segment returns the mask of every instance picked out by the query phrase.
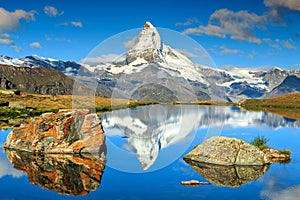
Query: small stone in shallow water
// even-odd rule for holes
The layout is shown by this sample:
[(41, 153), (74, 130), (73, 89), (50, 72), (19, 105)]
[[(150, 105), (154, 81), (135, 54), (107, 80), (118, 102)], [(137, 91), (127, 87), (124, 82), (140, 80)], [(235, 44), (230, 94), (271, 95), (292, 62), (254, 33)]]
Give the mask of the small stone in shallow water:
[(191, 186), (206, 185), (211, 184), (208, 182), (201, 182), (197, 180), (191, 180), (187, 181), (181, 181), (181, 183), (182, 185)]

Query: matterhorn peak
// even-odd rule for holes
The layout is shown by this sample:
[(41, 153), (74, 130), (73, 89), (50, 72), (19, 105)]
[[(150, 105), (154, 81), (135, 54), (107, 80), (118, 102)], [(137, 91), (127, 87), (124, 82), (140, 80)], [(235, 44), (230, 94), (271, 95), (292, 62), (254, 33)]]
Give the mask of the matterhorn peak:
[(139, 58), (144, 60), (150, 63), (153, 62), (165, 62), (165, 61), (162, 54), (163, 44), (162, 42), (159, 34), (155, 27), (149, 22), (148, 21), (144, 24), (143, 28), (139, 34), (139, 35), (135, 44), (128, 52), (126, 56), (126, 60), (128, 64), (134, 61)]
[(144, 28), (156, 28), (148, 21), (146, 21), (144, 25)]

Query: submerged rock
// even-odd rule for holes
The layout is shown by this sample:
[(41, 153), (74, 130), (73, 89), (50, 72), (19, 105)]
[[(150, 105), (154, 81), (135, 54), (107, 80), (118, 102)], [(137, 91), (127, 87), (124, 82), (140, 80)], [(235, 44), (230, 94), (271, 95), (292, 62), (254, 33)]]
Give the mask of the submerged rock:
[(42, 156), (36, 155), (28, 152), (20, 151), (12, 151), (6, 149), (6, 154), (9, 161), (13, 164), (15, 169), (26, 172), (30, 183), (37, 185), (45, 189), (53, 191), (60, 194), (77, 196), (82, 195), (87, 195), (91, 191), (97, 190), (100, 185), (102, 174), (103, 174), (105, 166), (97, 155), (75, 156), (68, 154), (46, 154)]
[(264, 174), (266, 173), (269, 168), (269, 165), (255, 166), (239, 166), (235, 165), (229, 166), (209, 164), (197, 162), (190, 161), (186, 161), (194, 170), (211, 183), (220, 186), (232, 187), (232, 188), (236, 187), (240, 187), (242, 185), (252, 181), (256, 180)]
[(256, 147), (242, 140), (234, 138), (230, 138), (222, 136), (215, 136), (217, 137), (212, 137), (206, 140), (201, 144), (184, 156), (184, 159), (188, 161), (194, 161), (202, 163), (214, 164), (221, 165), (235, 165), (256, 166), (270, 164), (269, 158), (261, 151)]
[(45, 113), (38, 117), (33, 118), (28, 121), (28, 124), (23, 125), (14, 128), (8, 136), (4, 148), (9, 149), (20, 150), (29, 152), (46, 153), (61, 153), (74, 154), (78, 153), (82, 154), (87, 153), (98, 153), (99, 149), (105, 142), (105, 135), (104, 135), (99, 117), (94, 113), (90, 114), (88, 110), (63, 110), (57, 113)]

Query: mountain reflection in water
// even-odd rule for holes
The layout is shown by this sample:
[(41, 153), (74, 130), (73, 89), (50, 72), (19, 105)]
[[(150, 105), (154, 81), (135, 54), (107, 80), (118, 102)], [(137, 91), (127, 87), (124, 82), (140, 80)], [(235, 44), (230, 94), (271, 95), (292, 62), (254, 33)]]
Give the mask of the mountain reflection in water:
[(60, 194), (77, 196), (86, 195), (91, 191), (97, 190), (100, 185), (105, 166), (100, 160), (98, 156), (91, 155), (78, 157), (71, 155), (52, 154), (40, 155), (35, 155), (30, 153), (17, 151), (6, 150), (6, 154), (9, 161), (13, 164), (15, 169), (26, 172), (30, 183), (37, 185), (45, 189), (51, 190)]
[[(102, 122), (105, 134), (110, 138), (118, 138), (126, 143), (121, 145), (120, 142), (114, 144), (120, 148), (136, 154), (138, 160), (144, 170), (148, 170), (157, 160), (162, 149), (167, 149), (171, 146), (180, 142), (193, 139), (192, 132), (201, 129), (206, 129), (212, 127), (245, 128), (265, 125), (273, 129), (278, 129), (282, 127), (287, 127), (300, 128), (300, 121), (296, 120), (292, 120), (284, 117), (264, 112), (255, 112), (243, 111), (236, 107), (212, 107), (208, 106), (178, 105), (151, 105), (134, 109), (120, 110), (101, 115)], [(212, 131), (214, 135), (221, 133)], [(183, 148), (181, 154), (182, 155), (186, 148)]]

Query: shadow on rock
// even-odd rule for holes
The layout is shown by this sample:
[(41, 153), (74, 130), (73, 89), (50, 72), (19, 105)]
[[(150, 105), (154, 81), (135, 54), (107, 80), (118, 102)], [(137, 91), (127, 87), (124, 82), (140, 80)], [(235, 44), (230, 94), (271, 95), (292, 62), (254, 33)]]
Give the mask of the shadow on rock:
[(77, 196), (86, 195), (91, 191), (97, 190), (100, 185), (103, 172), (105, 167), (104, 163), (100, 160), (98, 155), (77, 156), (66, 154), (53, 154), (37, 155), (25, 152), (6, 150), (6, 154), (9, 161), (13, 164), (15, 169), (23, 171), (27, 173), (30, 183), (37, 185), (45, 189), (51, 190), (60, 194)]
[(191, 166), (194, 170), (211, 183), (220, 186), (233, 187), (231, 188), (239, 187), (242, 185), (256, 180), (268, 171), (269, 167), (269, 165), (257, 166), (239, 166), (235, 165), (227, 166), (211, 164), (196, 162), (189, 160), (185, 159), (185, 162)]

